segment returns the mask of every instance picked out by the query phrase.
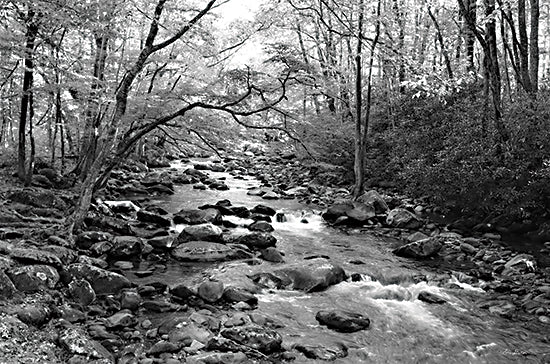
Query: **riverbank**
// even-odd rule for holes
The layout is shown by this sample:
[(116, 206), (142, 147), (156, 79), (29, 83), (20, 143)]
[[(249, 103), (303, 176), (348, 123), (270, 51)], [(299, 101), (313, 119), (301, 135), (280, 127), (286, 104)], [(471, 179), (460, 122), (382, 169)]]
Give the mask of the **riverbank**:
[[(497, 326), (516, 325), (538, 337), (530, 350), (522, 343), (506, 354), (480, 348), (472, 362), (505, 362), (521, 356), (534, 362), (546, 358), (539, 346), (549, 342), (546, 334), (549, 296), (548, 272), (487, 236), (481, 238), (459, 237), (424, 219), (410, 200), (379, 194), (389, 209), (383, 213), (344, 205), (344, 215), (328, 220), (335, 226), (328, 229), (315, 212), (291, 217), (295, 225), (282, 222), (285, 216), (268, 207), (289, 206), (284, 202), (296, 197), (313, 210), (347, 200), (347, 191), (340, 188), (327, 188), (310, 182), (312, 177), (288, 156), (281, 165), (296, 164), (296, 168), (277, 173), (274, 162), (250, 156), (219, 163), (193, 163), (194, 167), (148, 172), (120, 171), (114, 174), (103, 202), (98, 200), (87, 220), (90, 230), (70, 241), (62, 234), (63, 220), (74, 194), (41, 189), (4, 191), (2, 246), (3, 277), (0, 283), (2, 295), (12, 297), (3, 301), (4, 351), (11, 362), (28, 362), (39, 355), (46, 362), (145, 363), (212, 362), (312, 362), (329, 359), (352, 362), (384, 360), (383, 355), (391, 355), (379, 348), (360, 345), (361, 333), (371, 325), (369, 336), (375, 341), (389, 338), (380, 329), (389, 311), (363, 317), (362, 305), (375, 303), (417, 310), (415, 314), (439, 328), (426, 312), (443, 317), (461, 314), (438, 306), (472, 306), (473, 317), (485, 313)], [(296, 340), (290, 334), (297, 319), (334, 340), (319, 346), (302, 335)], [(354, 311), (357, 316), (332, 319), (320, 309), (351, 293), (349, 306), (339, 307)], [(416, 211), (412, 226), (394, 226), (388, 220), (390, 207)], [(330, 326), (335, 322), (347, 322), (357, 333), (340, 334), (350, 326)], [(303, 311), (305, 300), (312, 301), (313, 316)], [(285, 310), (297, 310), (291, 321), (279, 314)], [(126, 199), (131, 195), (133, 203), (110, 203), (110, 198)], [(410, 257), (411, 253), (426, 253), (428, 247), (437, 252), (423, 257)], [(355, 301), (359, 292), (369, 289), (364, 301)], [(456, 360), (470, 360), (462, 348)], [(412, 240), (420, 249), (401, 247)], [(190, 279), (183, 283), (177, 283), (176, 274)], [(323, 242), (313, 249), (309, 238)], [(287, 306), (298, 297), (303, 304)], [(214, 201), (213, 196), (231, 197)], [(173, 231), (173, 223), (184, 224)], [(373, 247), (364, 252), (366, 242)], [(247, 201), (255, 206), (241, 205)]]

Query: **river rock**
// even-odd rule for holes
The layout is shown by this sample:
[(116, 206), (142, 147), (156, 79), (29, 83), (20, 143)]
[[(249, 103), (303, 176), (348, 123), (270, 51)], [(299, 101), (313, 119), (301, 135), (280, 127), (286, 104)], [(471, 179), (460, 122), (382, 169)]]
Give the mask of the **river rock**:
[(251, 249), (264, 249), (270, 247), (275, 247), (277, 240), (274, 236), (266, 233), (261, 233), (255, 232), (247, 234), (241, 236), (236, 239), (235, 243), (244, 245)]
[(440, 251), (443, 246), (444, 239), (440, 237), (431, 237), (426, 239), (425, 239), (406, 244), (394, 250), (393, 249), (393, 253), (399, 256), (403, 257), (419, 259), (423, 259), (431, 257), (435, 255)]
[(357, 202), (361, 202), (374, 207), (376, 214), (384, 214), (388, 212), (389, 208), (386, 202), (383, 198), (378, 192), (374, 190), (370, 190), (358, 197)]
[(162, 340), (157, 342), (149, 349), (150, 350), (146, 353), (151, 356), (158, 356), (163, 353), (174, 353), (179, 351), (180, 350), (180, 346), (171, 342), (163, 340)]
[(138, 309), (141, 302), (141, 298), (139, 294), (138, 293), (134, 291), (130, 291), (126, 290), (121, 293), (120, 301), (120, 305), (121, 309), (127, 309), (132, 311), (136, 311)]
[(245, 326), (241, 326), (223, 329), (220, 333), (221, 336), (266, 354), (277, 352), (281, 350), (282, 338), (279, 333), (273, 330), (253, 325), (249, 325)]
[(328, 345), (319, 346), (298, 344), (294, 346), (294, 349), (303, 354), (306, 358), (319, 360), (326, 361), (335, 361), (336, 359), (343, 358), (347, 357), (348, 353), (348, 349), (345, 345), (341, 344), (326, 346)]
[(68, 284), (69, 291), (72, 297), (80, 304), (85, 307), (92, 303), (96, 299), (96, 295), (94, 290), (89, 282), (83, 279), (74, 279)]
[(262, 199), (269, 200), (275, 200), (280, 199), (280, 195), (276, 193), (273, 191), (268, 191), (268, 192), (262, 195)]
[(222, 216), (220, 212), (216, 209), (212, 208), (202, 209), (185, 210), (181, 210), (175, 214), (173, 219), (175, 224), (181, 224), (196, 225), (208, 223), (221, 224), (222, 220)]
[(52, 253), (60, 259), (63, 265), (68, 265), (74, 262), (78, 259), (78, 255), (76, 251), (72, 249), (66, 247), (55, 245), (48, 245), (40, 248), (42, 249), (40, 250)]
[(227, 287), (223, 293), (223, 298), (230, 302), (244, 302), (250, 305), (256, 305), (258, 302), (258, 298), (253, 294), (243, 289), (235, 287)]
[(113, 217), (93, 214), (89, 214), (85, 219), (86, 226), (93, 226), (97, 227), (100, 231), (109, 231), (119, 235), (135, 235), (131, 227), (129, 222), (125, 220)]
[(376, 216), (375, 210), (373, 206), (364, 203), (358, 202), (353, 202), (352, 204), (353, 208), (346, 211), (345, 214), (352, 222), (361, 224), (367, 222), (371, 218)]
[(332, 285), (338, 284), (347, 278), (345, 271), (339, 266), (333, 264), (327, 260), (322, 258), (317, 258), (306, 262), (292, 265), (288, 267), (274, 271), (273, 274), (281, 280), (283, 285), (291, 289), (308, 292), (321, 291)]
[(249, 225), (248, 228), (249, 230), (254, 231), (260, 232), (264, 232), (268, 233), (274, 231), (274, 230), (273, 226), (269, 223), (265, 221), (255, 221), (255, 222)]
[(51, 319), (52, 314), (52, 310), (48, 307), (39, 303), (34, 304), (25, 304), (17, 308), (17, 316), (22, 322), (36, 326), (41, 326), (46, 323)]
[(184, 261), (207, 262), (219, 262), (233, 259), (235, 255), (235, 251), (230, 247), (226, 245), (218, 243), (202, 241), (191, 241), (180, 245), (171, 252), (171, 255), (175, 258)]
[(206, 301), (211, 303), (216, 302), (223, 296), (224, 290), (224, 286), (222, 282), (214, 281), (203, 281), (199, 286), (197, 291), (199, 297)]
[(226, 191), (229, 190), (229, 186), (227, 186), (224, 182), (220, 181), (214, 181), (214, 182), (209, 184), (209, 188), (222, 191)]
[(116, 294), (122, 290), (122, 289), (131, 287), (131, 282), (125, 277), (119, 274), (87, 264), (76, 263), (71, 265), (67, 268), (67, 272), (75, 279), (85, 279), (91, 284), (96, 294)]
[(366, 329), (370, 326), (370, 320), (366, 316), (356, 313), (337, 310), (332, 311), (319, 311), (316, 315), (316, 320), (322, 325), (326, 326), (330, 329), (340, 332), (350, 333)]
[(418, 295), (418, 299), (427, 303), (436, 304), (441, 304), (446, 302), (446, 300), (439, 296), (430, 292), (426, 291), (421, 291)]
[(141, 239), (137, 237), (131, 236), (118, 236), (114, 238), (114, 242), (112, 247), (108, 253), (110, 257), (117, 258), (129, 258), (138, 257), (142, 253), (143, 243)]
[(112, 234), (104, 232), (98, 231), (86, 231), (79, 234), (75, 239), (76, 245), (79, 249), (83, 249), (85, 250), (89, 249), (96, 243), (104, 241), (112, 241), (113, 239)]
[(136, 317), (128, 310), (123, 310), (116, 313), (109, 317), (105, 321), (107, 328), (124, 328), (137, 325), (137, 321)]
[(323, 219), (330, 222), (333, 222), (342, 217), (347, 215), (345, 214), (354, 208), (353, 202), (346, 200), (347, 201), (342, 201), (332, 204), (334, 205), (329, 206), (327, 210), (322, 214)]
[(0, 299), (2, 298), (6, 299), (7, 298), (11, 298), (16, 291), (16, 287), (15, 286), (8, 276), (5, 274), (3, 270), (0, 270)]
[(272, 247), (268, 247), (268, 248), (261, 250), (260, 255), (261, 258), (267, 261), (275, 263), (283, 263), (284, 259), (282, 255), (276, 248)]
[(143, 222), (147, 223), (151, 223), (162, 227), (168, 227), (171, 225), (171, 221), (167, 218), (156, 213), (152, 212), (146, 211), (142, 209), (137, 212), (137, 220)]
[(131, 215), (135, 213), (136, 213), (139, 209), (140, 208), (131, 201), (104, 201), (104, 204), (107, 205), (112, 212), (117, 213), (128, 215)]
[(192, 291), (186, 284), (180, 283), (170, 288), (170, 294), (171, 294), (176, 297), (185, 301), (194, 296), (195, 296), (195, 292)]
[(269, 216), (273, 216), (276, 214), (276, 210), (268, 206), (267, 206), (260, 204), (259, 204), (250, 210), (251, 213), (255, 213)]
[(44, 264), (51, 265), (57, 267), (61, 267), (62, 263), (60, 258), (51, 252), (35, 249), (19, 248), (15, 248), (11, 250), (10, 256), (14, 259), (23, 263), (30, 264)]
[(53, 192), (40, 189), (28, 188), (24, 188), (26, 189), (18, 190), (13, 192), (8, 195), (8, 199), (15, 202), (40, 208), (52, 208), (64, 211), (68, 209), (69, 205), (68, 203), (54, 193)]
[(223, 233), (222, 229), (212, 224), (208, 223), (206, 224), (194, 225), (184, 228), (182, 232), (178, 236), (175, 240), (172, 246), (176, 247), (181, 244), (193, 241), (206, 241), (217, 242), (221, 240), (222, 233)]
[(421, 232), (416, 231), (408, 236), (407, 236), (406, 240), (409, 242), (414, 242), (425, 239), (429, 238), (429, 236)]
[(215, 352), (210, 352), (202, 354), (186, 357), (186, 363), (191, 364), (245, 364), (250, 362), (246, 355), (241, 352), (230, 353), (232, 352), (225, 353)]
[(29, 266), (25, 266), (11, 269), (6, 272), (15, 286), (19, 291), (30, 292), (38, 291), (44, 288), (48, 288), (53, 289), (59, 280), (60, 277), (56, 269), (47, 265), (33, 265)]
[(90, 359), (105, 359), (114, 364), (114, 359), (111, 353), (102, 345), (96, 341), (90, 339), (82, 329), (74, 327), (63, 329), (59, 334), (58, 340), (62, 347), (71, 354), (81, 355)]
[(390, 211), (386, 219), (386, 222), (389, 226), (397, 228), (413, 229), (417, 229), (421, 227), (422, 223), (415, 214), (405, 209), (401, 208), (397, 208)]

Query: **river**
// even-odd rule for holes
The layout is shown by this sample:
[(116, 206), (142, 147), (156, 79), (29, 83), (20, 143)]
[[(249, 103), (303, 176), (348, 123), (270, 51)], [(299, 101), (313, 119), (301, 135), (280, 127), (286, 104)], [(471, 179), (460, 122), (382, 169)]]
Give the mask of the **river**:
[[(190, 185), (177, 186), (175, 195), (157, 199), (157, 203), (171, 213), (226, 199), (236, 206), (246, 206), (250, 208), (258, 204), (268, 205), (286, 214), (288, 222), (273, 223), (278, 250), (284, 252), (286, 263), (302, 262), (310, 257), (327, 256), (334, 263), (341, 265), (348, 274), (356, 273), (360, 280), (343, 282), (322, 292), (310, 293), (281, 290), (264, 290), (259, 296), (257, 311), (281, 323), (283, 327), (276, 330), (283, 336), (285, 348), (300, 344), (338, 351), (342, 344), (348, 348), (348, 355), (333, 362), (340, 363), (550, 363), (549, 327), (535, 321), (512, 321), (480, 308), (477, 303), (487, 298), (482, 289), (458, 283), (449, 274), (391, 254), (394, 241), (358, 231), (341, 231), (325, 225), (317, 211), (294, 200), (280, 200), (268, 201), (246, 194), (249, 188), (259, 186), (259, 182), (252, 177), (236, 178), (228, 173), (208, 172), (212, 178), (221, 179), (231, 188), (227, 191), (210, 190), (198, 191)], [(208, 276), (228, 284), (246, 287), (253, 284), (247, 275), (270, 270), (270, 262), (252, 265), (237, 261), (218, 264), (184, 264), (174, 261), (150, 277), (138, 278), (129, 271), (128, 275), (137, 283), (146, 283), (150, 280), (160, 280), (171, 285), (177, 283), (196, 284)], [(314, 315), (322, 309), (342, 309), (366, 315), (372, 321), (369, 329), (353, 333), (338, 333), (318, 324)], [(429, 291), (447, 299), (446, 304), (428, 304), (417, 299), (419, 291)], [(298, 352), (294, 363), (317, 363), (319, 359), (309, 359)]]

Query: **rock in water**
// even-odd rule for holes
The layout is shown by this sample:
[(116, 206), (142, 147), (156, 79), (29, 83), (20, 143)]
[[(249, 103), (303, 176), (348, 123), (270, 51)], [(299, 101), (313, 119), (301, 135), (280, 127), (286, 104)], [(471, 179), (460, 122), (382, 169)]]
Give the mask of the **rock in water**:
[(370, 326), (370, 321), (367, 317), (357, 313), (335, 310), (333, 311), (319, 311), (316, 315), (316, 319), (321, 325), (325, 325), (330, 329), (340, 332), (350, 333), (366, 329)]
[(269, 247), (273, 247), (276, 245), (277, 239), (273, 236), (269, 234), (265, 233), (251, 233), (242, 236), (237, 239), (236, 243), (245, 245), (251, 249), (264, 249)]
[(220, 334), (224, 337), (251, 348), (259, 351), (265, 354), (273, 353), (281, 350), (282, 338), (276, 331), (258, 326), (252, 325), (243, 326), (228, 328), (221, 331)]
[(371, 191), (366, 192), (357, 199), (358, 202), (361, 202), (374, 207), (377, 214), (383, 214), (388, 212), (389, 208), (387, 204), (383, 198), (378, 192), (374, 190), (369, 190)]
[(346, 216), (350, 218), (353, 222), (361, 224), (367, 222), (371, 218), (376, 216), (374, 207), (360, 202), (353, 202), (353, 208), (345, 212)]
[(212, 281), (204, 281), (198, 288), (198, 295), (203, 299), (208, 302), (212, 303), (217, 301), (223, 296), (224, 290), (224, 286), (222, 282)]
[(111, 272), (91, 265), (79, 263), (75, 263), (70, 265), (67, 269), (68, 273), (75, 279), (85, 279), (90, 283), (96, 294), (118, 294), (122, 289), (131, 287), (131, 282), (125, 277), (117, 273)]
[(435, 294), (431, 293), (427, 291), (421, 291), (418, 295), (418, 299), (427, 303), (437, 304), (441, 304), (446, 302), (446, 300), (439, 296)]
[(8, 270), (7, 273), (14, 285), (19, 291), (28, 292), (38, 291), (46, 287), (47, 288), (53, 289), (59, 280), (60, 277), (56, 269), (47, 265), (32, 265), (30, 266), (25, 266)]
[(180, 245), (171, 252), (171, 255), (175, 258), (184, 261), (206, 262), (225, 261), (233, 259), (235, 253), (233, 249), (223, 244), (203, 241), (192, 241)]
[(321, 291), (332, 285), (338, 284), (347, 278), (345, 271), (339, 266), (332, 264), (327, 260), (322, 258), (318, 258), (307, 262), (308, 263), (295, 264), (285, 268), (274, 271), (273, 275), (280, 279), (283, 285), (291, 289), (309, 292)]
[(182, 232), (177, 237), (172, 245), (173, 246), (177, 247), (178, 245), (192, 241), (207, 241), (216, 242), (220, 241), (223, 232), (221, 228), (209, 223), (206, 224), (194, 225), (184, 228)]
[(222, 220), (222, 216), (218, 209), (211, 208), (200, 210), (202, 209), (191, 210), (182, 210), (175, 214), (173, 219), (175, 224), (181, 224), (196, 225), (208, 223), (221, 224)]
[(418, 259), (423, 259), (431, 257), (435, 255), (440, 251), (443, 246), (444, 238), (438, 237), (431, 237), (426, 239), (425, 239), (406, 244), (394, 250), (393, 249), (393, 253), (399, 256)]
[(339, 358), (345, 358), (348, 354), (348, 349), (344, 344), (335, 345), (327, 347), (326, 345), (322, 346), (317, 346), (298, 344), (293, 348), (305, 355), (308, 359), (316, 359), (326, 361), (334, 361)]

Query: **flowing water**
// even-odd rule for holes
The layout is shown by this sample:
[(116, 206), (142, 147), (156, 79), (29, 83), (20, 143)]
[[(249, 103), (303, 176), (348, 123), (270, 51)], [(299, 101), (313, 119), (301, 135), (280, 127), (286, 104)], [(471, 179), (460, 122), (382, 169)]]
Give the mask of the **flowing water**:
[[(511, 321), (477, 307), (476, 302), (487, 298), (481, 289), (462, 284), (462, 288), (451, 284), (454, 279), (450, 275), (431, 271), (415, 262), (394, 256), (391, 252), (394, 243), (390, 240), (359, 232), (343, 232), (324, 225), (318, 212), (293, 200), (266, 201), (259, 197), (246, 195), (248, 188), (258, 186), (259, 182), (252, 178), (238, 179), (227, 173), (208, 172), (214, 178), (224, 178), (230, 191), (197, 191), (188, 185), (177, 187), (176, 194), (158, 202), (167, 210), (176, 212), (183, 208), (190, 209), (227, 198), (235, 206), (246, 206), (250, 208), (258, 204), (268, 205), (286, 214), (287, 222), (274, 222), (274, 235), (278, 238), (277, 248), (284, 253), (286, 263), (302, 262), (306, 258), (321, 256), (330, 257), (331, 262), (341, 265), (348, 274), (358, 273), (359, 281), (341, 283), (323, 292), (310, 293), (282, 290), (266, 290), (258, 296), (259, 300), (257, 311), (272, 318), (284, 326), (277, 331), (283, 336), (285, 347), (299, 344), (337, 350), (343, 344), (349, 349), (347, 357), (336, 359), (334, 363), (550, 363), (550, 327), (535, 321), (523, 322)], [(248, 287), (254, 285), (246, 275), (270, 270), (274, 264), (267, 262), (254, 266), (243, 262), (230, 262), (219, 264), (183, 264), (175, 261), (149, 278), (131, 277), (139, 283), (145, 283), (149, 280), (159, 280), (171, 284), (182, 282), (193, 284), (202, 281), (206, 276), (221, 280), (226, 284)], [(366, 315), (372, 321), (369, 329), (353, 333), (339, 333), (318, 325), (314, 314), (323, 309), (341, 309)], [(439, 305), (425, 303), (417, 299), (419, 291), (428, 291), (445, 298), (447, 303)], [(295, 363), (316, 363), (319, 359), (309, 359), (299, 354)]]

